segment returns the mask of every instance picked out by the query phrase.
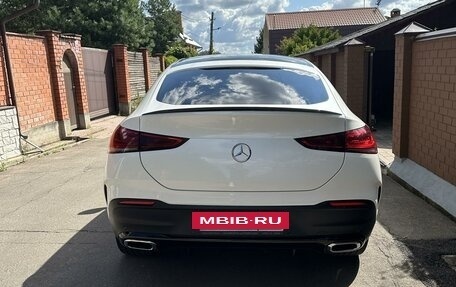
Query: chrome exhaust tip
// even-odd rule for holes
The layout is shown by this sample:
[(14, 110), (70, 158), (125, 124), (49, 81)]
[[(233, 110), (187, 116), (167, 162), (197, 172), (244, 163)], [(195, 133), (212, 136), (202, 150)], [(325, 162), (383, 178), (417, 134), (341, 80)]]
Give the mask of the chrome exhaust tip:
[(127, 239), (125, 240), (124, 241), (124, 246), (130, 249), (145, 251), (155, 251), (157, 248), (157, 244), (151, 241), (143, 240)]
[(359, 250), (363, 247), (363, 244), (359, 242), (340, 242), (338, 243), (332, 243), (328, 245), (327, 245), (329, 253), (337, 254), (340, 253), (346, 253), (355, 252)]

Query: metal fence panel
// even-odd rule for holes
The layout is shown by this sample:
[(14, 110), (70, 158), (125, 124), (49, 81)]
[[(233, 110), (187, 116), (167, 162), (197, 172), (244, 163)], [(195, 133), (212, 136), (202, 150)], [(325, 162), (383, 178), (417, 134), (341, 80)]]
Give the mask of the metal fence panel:
[(84, 73), (86, 84), (90, 116), (92, 118), (115, 113), (115, 94), (113, 76), (113, 70), (111, 56), (111, 52), (107, 50), (83, 47), (82, 50), (84, 65)]

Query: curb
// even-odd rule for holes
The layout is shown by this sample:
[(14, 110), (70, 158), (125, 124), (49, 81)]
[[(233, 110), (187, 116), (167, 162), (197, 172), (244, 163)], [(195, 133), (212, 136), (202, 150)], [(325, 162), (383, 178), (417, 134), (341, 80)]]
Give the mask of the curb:
[(380, 161), (381, 166), (382, 170), (386, 171), (386, 175), (388, 176), (405, 189), (412, 193), (423, 200), (430, 205), (435, 208), (444, 215), (454, 222), (456, 222), (456, 217), (454, 216), (437, 203), (425, 195), (405, 180), (403, 179), (392, 171), (389, 166), (382, 161)]

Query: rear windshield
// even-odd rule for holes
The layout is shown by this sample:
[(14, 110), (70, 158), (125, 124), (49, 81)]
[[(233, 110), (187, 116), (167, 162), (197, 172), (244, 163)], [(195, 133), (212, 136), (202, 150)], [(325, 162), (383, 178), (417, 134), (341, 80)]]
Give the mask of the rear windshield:
[(178, 71), (168, 75), (161, 86), (157, 96), (157, 100), (164, 103), (176, 105), (236, 104), (268, 104), (305, 105), (323, 102), (328, 99), (328, 95), (320, 77), (316, 74), (307, 71), (288, 69), (268, 69), (238, 68), (224, 69), (193, 69)]

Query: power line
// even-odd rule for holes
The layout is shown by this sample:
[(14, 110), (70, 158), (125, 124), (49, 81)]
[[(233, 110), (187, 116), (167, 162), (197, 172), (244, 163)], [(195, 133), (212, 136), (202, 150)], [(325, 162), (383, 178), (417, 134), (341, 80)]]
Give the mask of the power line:
[(200, 21), (196, 19), (185, 15), (183, 14), (181, 14), (185, 19), (190, 21), (193, 22), (198, 22)]

